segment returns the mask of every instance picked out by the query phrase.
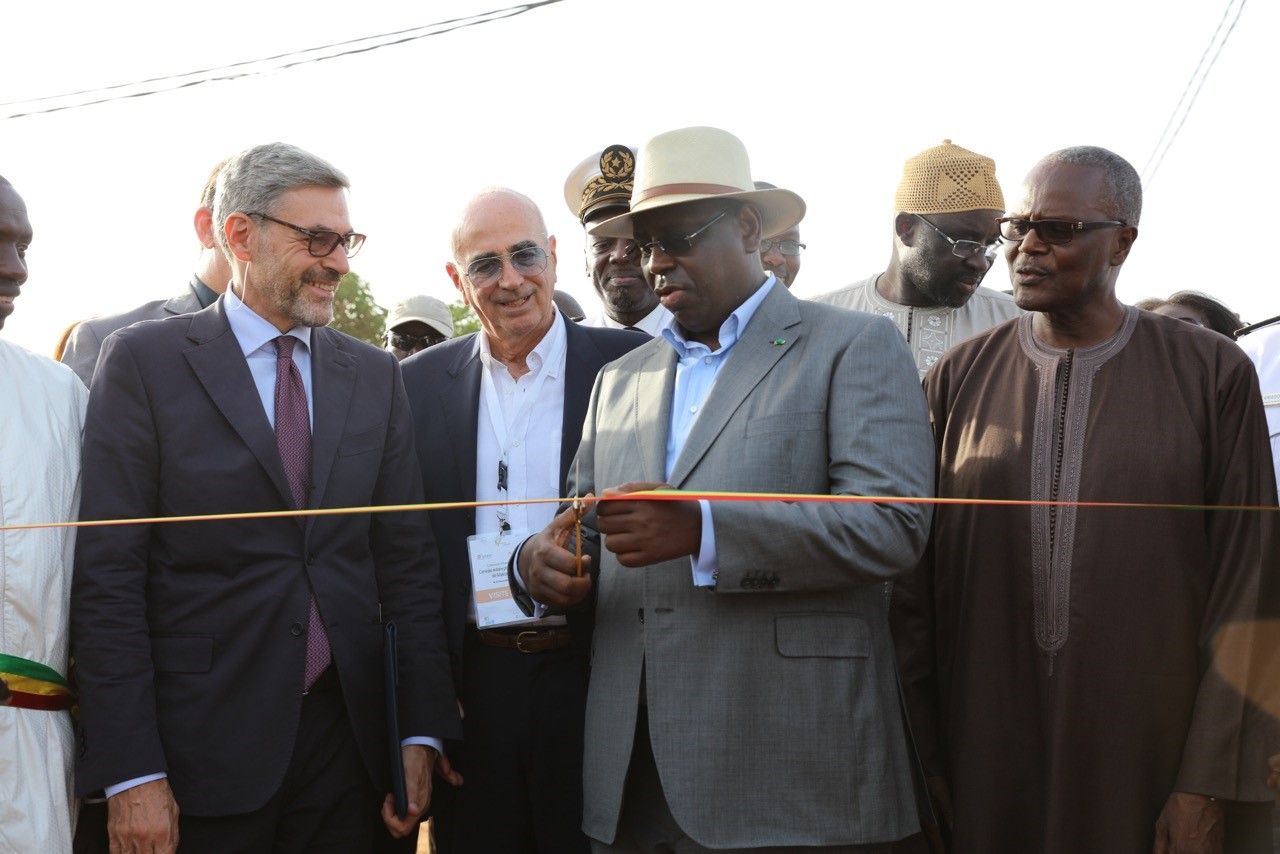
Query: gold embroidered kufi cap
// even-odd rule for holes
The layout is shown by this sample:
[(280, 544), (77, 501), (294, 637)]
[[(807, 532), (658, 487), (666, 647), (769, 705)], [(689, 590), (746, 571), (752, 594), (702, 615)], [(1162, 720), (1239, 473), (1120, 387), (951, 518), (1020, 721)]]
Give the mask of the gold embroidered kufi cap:
[(982, 210), (1005, 210), (1004, 198), (995, 174), (995, 164), (992, 159), (952, 144), (948, 138), (941, 145), (930, 148), (907, 160), (903, 169), (903, 175), (895, 196), (895, 212), (919, 214), (938, 214)]
[(611, 145), (600, 152), (587, 157), (569, 174), (564, 186), (564, 195), (567, 206), (579, 221), (585, 223), (588, 215), (596, 211), (613, 208), (618, 208), (614, 213), (625, 213), (629, 208), (635, 173), (635, 150), (625, 145)]

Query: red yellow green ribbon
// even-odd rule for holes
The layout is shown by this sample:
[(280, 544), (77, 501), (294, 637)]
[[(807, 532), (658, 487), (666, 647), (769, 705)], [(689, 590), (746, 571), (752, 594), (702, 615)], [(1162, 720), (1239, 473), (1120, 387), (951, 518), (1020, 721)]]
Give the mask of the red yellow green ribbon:
[(76, 696), (67, 680), (55, 670), (41, 663), (11, 655), (0, 653), (0, 677), (9, 688), (11, 695), (8, 705), (21, 708), (50, 711), (58, 711), (72, 708), (76, 702)]
[[(591, 501), (634, 500), (699, 500), (741, 502), (826, 503), (880, 503), (1030, 507), (1034, 506), (1127, 509), (1165, 509), (1199, 511), (1280, 511), (1280, 507), (1247, 505), (1205, 505), (1144, 502), (1069, 501), (903, 496), (866, 496), (852, 495), (656, 490), (595, 497)], [(396, 512), (431, 511), (501, 506), (547, 504), (569, 504), (581, 497), (514, 500), (454, 502), (232, 513), (20, 524), (0, 526), (0, 532), (57, 528), (81, 528), (141, 524), (262, 519)]]

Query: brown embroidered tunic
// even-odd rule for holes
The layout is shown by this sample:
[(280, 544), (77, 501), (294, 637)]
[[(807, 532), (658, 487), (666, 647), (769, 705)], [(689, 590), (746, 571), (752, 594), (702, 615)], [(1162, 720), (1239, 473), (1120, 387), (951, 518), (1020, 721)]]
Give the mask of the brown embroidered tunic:
[(1253, 367), (1231, 341), (1187, 324), (1129, 308), (1119, 332), (1102, 344), (1069, 352), (1045, 347), (1033, 334), (1031, 313), (951, 349), (924, 380), (934, 423), (939, 464), (938, 494), (944, 497), (1195, 505), (1186, 509), (955, 505), (936, 508), (932, 541), (918, 575), (894, 592), (894, 627), (913, 726), (928, 772), (950, 780), (955, 806), (955, 852), (1150, 851), (1158, 813), (1173, 790), (1231, 799), (1265, 801), (1266, 728), (1256, 710), (1224, 682), (1211, 665), (1213, 638), (1224, 623), (1259, 617), (1259, 578), (1280, 566), (1280, 556), (1263, 554), (1261, 514), (1199, 506), (1275, 504), (1266, 426)]

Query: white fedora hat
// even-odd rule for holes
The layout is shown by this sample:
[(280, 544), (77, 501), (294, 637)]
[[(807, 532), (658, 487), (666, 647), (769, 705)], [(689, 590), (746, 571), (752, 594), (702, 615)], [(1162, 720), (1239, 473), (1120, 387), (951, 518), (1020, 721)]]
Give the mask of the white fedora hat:
[(713, 127), (692, 127), (666, 132), (647, 141), (638, 152), (630, 212), (587, 226), (590, 234), (611, 237), (633, 237), (633, 216), (649, 210), (708, 199), (722, 198), (751, 204), (761, 212), (762, 236), (778, 234), (795, 226), (803, 219), (806, 207), (802, 197), (790, 191), (781, 189), (755, 190), (748, 155), (742, 142), (734, 135)]

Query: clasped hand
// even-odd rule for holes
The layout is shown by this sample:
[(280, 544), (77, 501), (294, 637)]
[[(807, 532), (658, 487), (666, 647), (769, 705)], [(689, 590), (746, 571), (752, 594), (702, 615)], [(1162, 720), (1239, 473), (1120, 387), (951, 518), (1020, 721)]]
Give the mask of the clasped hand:
[[(605, 489), (600, 499), (589, 493), (583, 500), (583, 512), (596, 511), (598, 531), (602, 534), (604, 547), (615, 554), (623, 566), (640, 567), (698, 553), (701, 539), (701, 514), (697, 501), (641, 498), (620, 501), (620, 496), (641, 492), (672, 489), (666, 483), (631, 482)], [(593, 585), (589, 573), (591, 557), (582, 556), (583, 573), (577, 576), (577, 561), (570, 542), (577, 516), (571, 507), (562, 512), (543, 530), (529, 540), (521, 550), (518, 569), (530, 595), (535, 601), (554, 608), (570, 607), (584, 601)]]

